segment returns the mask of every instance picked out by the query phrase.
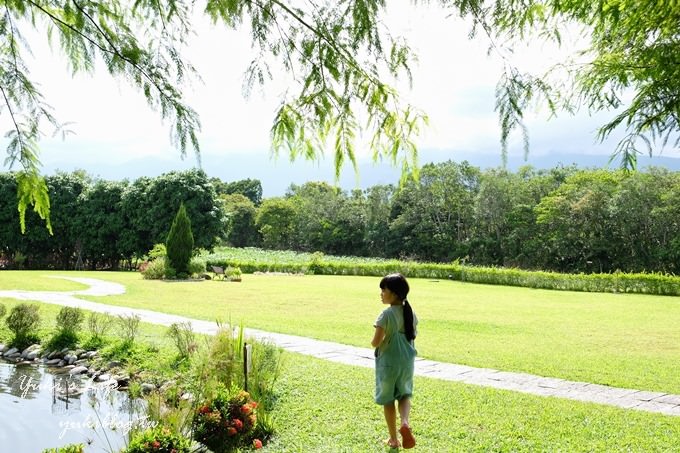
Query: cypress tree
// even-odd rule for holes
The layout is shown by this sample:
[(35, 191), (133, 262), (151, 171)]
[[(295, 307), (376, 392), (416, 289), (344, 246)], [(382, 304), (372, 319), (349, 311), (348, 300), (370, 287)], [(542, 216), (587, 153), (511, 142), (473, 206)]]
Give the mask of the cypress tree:
[(193, 235), (191, 229), (191, 223), (183, 203), (181, 203), (178, 211), (173, 221), (166, 243), (167, 256), (171, 266), (174, 268), (178, 275), (183, 274), (188, 274), (188, 268), (194, 245)]

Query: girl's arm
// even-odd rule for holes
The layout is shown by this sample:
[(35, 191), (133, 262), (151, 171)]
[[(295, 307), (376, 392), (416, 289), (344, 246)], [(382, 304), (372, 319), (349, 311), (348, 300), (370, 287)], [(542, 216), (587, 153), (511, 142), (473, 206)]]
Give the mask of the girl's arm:
[(383, 340), (385, 336), (385, 332), (383, 328), (379, 326), (376, 326), (374, 336), (370, 344), (374, 347), (378, 347), (381, 343)]

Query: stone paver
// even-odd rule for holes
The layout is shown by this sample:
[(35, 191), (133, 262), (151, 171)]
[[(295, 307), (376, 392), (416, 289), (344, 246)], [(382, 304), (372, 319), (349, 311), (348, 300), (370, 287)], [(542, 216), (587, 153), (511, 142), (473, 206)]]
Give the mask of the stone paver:
[[(415, 375), (537, 395), (556, 397), (614, 406), (622, 408), (654, 412), (672, 416), (680, 416), (680, 395), (612, 387), (584, 382), (577, 382), (554, 378), (446, 363), (419, 358), (415, 361)], [(78, 296), (100, 296), (125, 293), (125, 289), (122, 285), (89, 278), (58, 277), (89, 285), (88, 289), (80, 291), (58, 292), (32, 291), (0, 291), (0, 297), (30, 300), (82, 308), (87, 310), (115, 315), (139, 315), (142, 321), (167, 326), (179, 322), (190, 322), (194, 332), (213, 335), (219, 330), (216, 323), (146, 310), (101, 304), (79, 299)], [(340, 363), (370, 368), (374, 367), (373, 350), (285, 334), (266, 332), (253, 329), (245, 329), (246, 336), (264, 341), (269, 341), (286, 350)]]

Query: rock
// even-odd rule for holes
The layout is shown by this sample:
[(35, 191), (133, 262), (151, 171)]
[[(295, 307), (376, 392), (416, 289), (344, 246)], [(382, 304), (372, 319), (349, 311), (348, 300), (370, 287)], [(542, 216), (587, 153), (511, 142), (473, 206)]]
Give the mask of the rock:
[(9, 347), (4, 344), (0, 343), (0, 353), (4, 353), (8, 348)]
[(104, 382), (112, 380), (110, 374), (105, 373), (103, 374), (98, 375), (95, 380), (98, 382)]
[(189, 393), (190, 392), (186, 392), (182, 394), (180, 398), (185, 401), (191, 401), (194, 399), (193, 394)]
[(124, 387), (119, 387), (118, 381), (114, 379), (110, 379), (105, 381), (99, 382), (97, 383), (97, 387), (104, 387), (121, 390)]
[(10, 356), (15, 353), (19, 351), (18, 350), (17, 348), (12, 348), (4, 352), (4, 356), (6, 357)]
[(21, 353), (17, 351), (11, 354), (5, 354), (4, 357), (12, 359), (20, 357)]
[(70, 348), (67, 347), (63, 348), (60, 352), (61, 354), (65, 354), (68, 353), (69, 349)]
[(76, 356), (80, 358), (81, 355), (85, 353), (85, 350), (81, 349), (76, 349), (73, 354)]
[(142, 394), (148, 394), (156, 390), (156, 386), (152, 384), (148, 383), (142, 383), (141, 386), (141, 390)]
[(123, 364), (121, 362), (117, 361), (112, 361), (108, 363), (107, 368), (110, 369), (117, 367), (119, 367)]
[(79, 359), (74, 362), (75, 365), (88, 365), (89, 363), (88, 359)]
[(73, 354), (66, 354), (68, 355), (64, 356), (64, 360), (70, 365), (74, 364), (78, 357)]
[(98, 351), (94, 350), (96, 351), (91, 351), (85, 352), (82, 356), (82, 358), (89, 359), (94, 357), (98, 355)]
[(77, 366), (69, 370), (69, 375), (73, 375), (82, 374), (87, 372), (88, 368), (84, 366)]
[(31, 365), (34, 363), (31, 361), (27, 361), (23, 360), (16, 363), (16, 366), (22, 366)]
[(31, 352), (37, 349), (39, 350), (40, 346), (40, 345), (37, 344), (33, 344), (26, 348), (21, 352), (21, 357), (24, 358)]
[(56, 350), (51, 352), (47, 355), (47, 359), (50, 360), (55, 358), (60, 353)]
[(26, 360), (33, 360), (39, 357), (39, 351), (35, 351), (35, 350), (30, 352), (25, 356)]
[(114, 378), (117, 382), (119, 386), (127, 386), (129, 382), (130, 378), (128, 375), (122, 375), (120, 376), (116, 376), (112, 377), (113, 380)]
[(61, 359), (58, 358), (54, 359), (46, 360), (45, 365), (49, 366), (53, 366), (59, 364), (61, 361)]

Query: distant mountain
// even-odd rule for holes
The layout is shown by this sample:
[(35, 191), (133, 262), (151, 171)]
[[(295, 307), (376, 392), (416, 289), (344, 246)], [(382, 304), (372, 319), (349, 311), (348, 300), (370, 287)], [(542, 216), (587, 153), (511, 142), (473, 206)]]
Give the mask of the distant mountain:
[[(242, 154), (202, 155), (202, 167), (209, 176), (228, 181), (250, 178), (261, 180), (263, 187), (263, 197), (281, 196), (292, 183), (299, 184), (309, 181), (326, 181), (333, 184), (335, 180), (332, 160), (328, 159), (317, 163), (300, 160), (292, 163), (286, 158), (272, 159), (260, 153)], [(84, 165), (55, 162), (45, 166), (44, 171), (47, 175), (57, 170), (71, 171), (79, 168), (94, 176), (109, 180), (135, 179), (142, 176), (153, 177), (171, 171), (187, 170), (196, 166), (196, 159), (188, 156), (184, 161), (149, 157), (129, 161), (123, 164), (91, 163)], [(539, 169), (547, 169), (562, 165), (576, 164), (579, 168), (618, 168), (618, 161), (608, 164), (609, 155), (568, 154), (552, 153), (540, 155), (530, 155), (526, 161), (520, 156), (508, 156), (507, 170), (515, 171), (522, 166), (529, 165)], [(359, 173), (357, 177), (350, 165), (344, 165), (338, 183), (343, 189), (366, 188), (379, 184), (397, 184), (401, 170), (387, 162), (371, 163), (359, 163)], [(501, 167), (501, 155), (425, 150), (420, 152), (419, 159), (420, 164), (450, 160), (460, 162), (467, 160), (470, 164), (484, 169)], [(680, 158), (639, 156), (638, 163), (640, 170), (650, 166), (665, 167), (671, 170), (680, 171)]]

